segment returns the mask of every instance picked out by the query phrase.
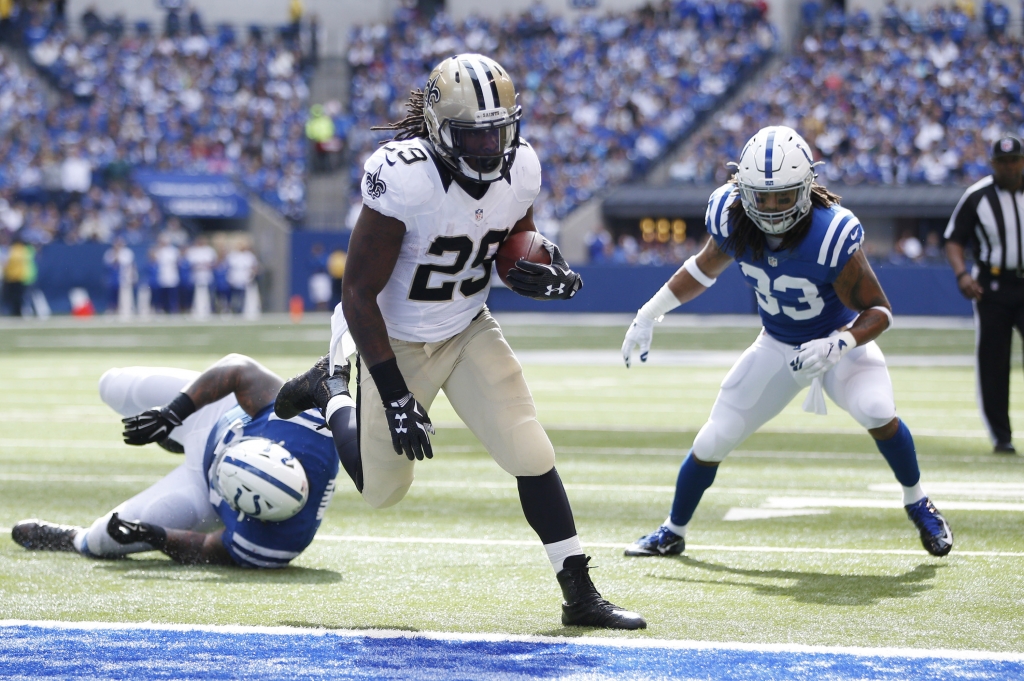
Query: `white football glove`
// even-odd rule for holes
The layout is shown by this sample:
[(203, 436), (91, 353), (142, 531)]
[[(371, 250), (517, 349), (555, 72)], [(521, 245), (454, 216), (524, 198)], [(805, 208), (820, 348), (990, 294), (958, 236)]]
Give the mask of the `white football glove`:
[(821, 377), (835, 366), (847, 352), (857, 346), (857, 342), (849, 331), (845, 331), (837, 335), (813, 340), (802, 344), (798, 353), (790, 364), (793, 371), (812, 379)]
[(626, 333), (622, 348), (623, 359), (627, 368), (631, 367), (631, 359), (634, 347), (638, 348), (640, 362), (646, 362), (652, 341), (654, 320), (638, 314), (634, 319)]

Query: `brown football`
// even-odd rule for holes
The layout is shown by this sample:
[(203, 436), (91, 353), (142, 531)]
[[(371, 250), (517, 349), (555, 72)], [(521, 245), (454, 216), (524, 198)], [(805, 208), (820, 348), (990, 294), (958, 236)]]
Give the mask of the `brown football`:
[(496, 253), (495, 264), (499, 277), (508, 286), (507, 276), (508, 272), (515, 267), (516, 262), (521, 259), (540, 264), (546, 265), (551, 263), (551, 257), (543, 245), (544, 237), (536, 231), (524, 231), (512, 235), (503, 242)]

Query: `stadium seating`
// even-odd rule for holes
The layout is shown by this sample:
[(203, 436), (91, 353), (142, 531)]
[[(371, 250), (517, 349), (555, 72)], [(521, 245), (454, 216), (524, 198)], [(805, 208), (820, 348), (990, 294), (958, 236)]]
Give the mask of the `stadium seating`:
[(230, 27), (221, 27), (209, 36), (195, 31), (170, 38), (137, 25), (132, 33), (102, 22), (82, 38), (53, 23), (46, 31), (25, 30), (24, 39), (33, 63), (63, 92), (74, 93), (44, 118), (31, 140), (37, 148), (54, 148), (71, 140), (84, 142), (83, 153), (96, 169), (119, 163), (176, 171), (234, 175), (253, 192), (292, 219), (301, 219), (305, 208), (306, 145), (303, 130), (309, 94), (300, 54), (290, 45), (269, 36), (239, 42)]
[(738, 160), (743, 143), (762, 126), (781, 123), (799, 129), (825, 163), (819, 173), (832, 184), (970, 184), (989, 173), (987, 158), (992, 142), (1004, 131), (1024, 132), (1024, 104), (1021, 99), (1024, 68), (1021, 37), (1007, 35), (983, 15), (973, 22), (960, 9), (937, 6), (923, 16), (913, 9), (901, 14), (892, 4), (873, 19), (863, 12), (850, 17), (832, 11), (812, 26), (795, 51), (742, 101), (716, 116), (716, 123), (689, 145), (688, 153), (672, 167), (672, 176), (679, 182), (721, 183), (729, 176), (722, 159)]
[(350, 38), (348, 60), (351, 67), (351, 113), (360, 124), (350, 132), (348, 143), (354, 154), (352, 186), (357, 193), (362, 161), (386, 135), (369, 132), (368, 127), (402, 119), (409, 90), (423, 87), (428, 70), (445, 56), (462, 51), (488, 53), (514, 74), (525, 114), (522, 133), (538, 151), (545, 171), (544, 195), (537, 203), (537, 219), (560, 218), (604, 188), (642, 172), (692, 129), (699, 116), (715, 108), (750, 69), (760, 63), (775, 46), (775, 34), (763, 17), (764, 6), (732, 0), (719, 2), (681, 0), (659, 9), (585, 16), (573, 21), (547, 15), (541, 6), (517, 17), (494, 22), (473, 16), (458, 24), (440, 14), (429, 22), (399, 11), (393, 23), (355, 28)]

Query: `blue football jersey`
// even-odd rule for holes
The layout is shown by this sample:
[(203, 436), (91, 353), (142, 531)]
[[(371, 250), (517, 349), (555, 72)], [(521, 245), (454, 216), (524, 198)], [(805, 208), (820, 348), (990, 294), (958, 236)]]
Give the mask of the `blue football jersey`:
[[(754, 289), (762, 321), (767, 332), (779, 341), (795, 345), (817, 338), (827, 337), (831, 332), (850, 323), (858, 314), (845, 306), (834, 291), (833, 284), (845, 265), (863, 243), (863, 228), (852, 212), (836, 204), (829, 208), (812, 207), (811, 226), (807, 235), (794, 249), (774, 251), (766, 247), (761, 259), (755, 260), (749, 250), (736, 260), (743, 276)], [(732, 184), (726, 184), (716, 190), (710, 198), (706, 214), (706, 229), (722, 251), (736, 258), (724, 245), (730, 233), (729, 207), (738, 197), (738, 189)]]
[(305, 412), (290, 420), (281, 420), (274, 414), (273, 405), (268, 405), (253, 418), (237, 406), (223, 415), (208, 438), (204, 459), (204, 468), (208, 481), (212, 478), (211, 468), (216, 449), (240, 437), (263, 437), (279, 443), (301, 463), (308, 479), (309, 493), (305, 506), (294, 517), (278, 522), (267, 522), (241, 514), (231, 508), (210, 483), (210, 499), (225, 526), (223, 544), (236, 563), (245, 567), (277, 568), (285, 566), (311, 543), (334, 492), (339, 463), (330, 430), (316, 428), (325, 422), (317, 413)]

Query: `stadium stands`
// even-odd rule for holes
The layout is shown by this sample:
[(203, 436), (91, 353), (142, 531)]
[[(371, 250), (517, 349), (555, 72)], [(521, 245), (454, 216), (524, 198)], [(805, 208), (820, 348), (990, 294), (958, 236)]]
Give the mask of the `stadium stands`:
[(992, 141), (1005, 131), (1024, 132), (1024, 104), (1021, 99), (1024, 68), (1021, 37), (1006, 35), (995, 5), (987, 2), (985, 12), (972, 22), (960, 9), (936, 6), (923, 16), (913, 8), (901, 13), (892, 3), (873, 19), (864, 12), (848, 17), (833, 11), (811, 26), (795, 51), (744, 100), (716, 116), (716, 123), (689, 145), (688, 154), (672, 167), (671, 177), (680, 182), (721, 183), (729, 176), (722, 160), (738, 160), (743, 143), (762, 126), (781, 123), (799, 129), (825, 163), (820, 172), (832, 184), (970, 184), (989, 173), (987, 158)]
[(347, 57), (352, 70), (351, 111), (359, 125), (351, 130), (348, 142), (354, 153), (352, 168), (353, 192), (358, 192), (362, 161), (386, 135), (368, 131), (368, 127), (403, 118), (408, 91), (422, 87), (428, 70), (445, 56), (462, 51), (487, 52), (514, 74), (525, 114), (522, 133), (536, 148), (544, 166), (546, 194), (537, 201), (538, 219), (561, 218), (599, 191), (645, 170), (693, 128), (698, 117), (718, 106), (728, 92), (775, 48), (775, 34), (763, 17), (765, 6), (732, 0), (718, 2), (682, 0), (653, 9), (582, 17), (576, 22), (547, 15), (541, 6), (515, 18), (493, 22), (474, 16), (458, 24), (439, 14), (429, 22), (402, 11), (390, 25), (366, 26), (353, 31)]
[(61, 23), (29, 22), (22, 35), (32, 62), (66, 97), (32, 122), (23, 143), (24, 164), (40, 170), (47, 155), (58, 157), (73, 148), (95, 169), (148, 167), (179, 172), (232, 175), (249, 189), (292, 219), (301, 219), (305, 209), (306, 144), (303, 130), (309, 94), (300, 54), (293, 46), (267, 32), (251, 31), (244, 41), (231, 26), (223, 26), (206, 36), (199, 20), (174, 37), (155, 35), (146, 23), (127, 32), (121, 24), (92, 15), (84, 37), (69, 33)]

